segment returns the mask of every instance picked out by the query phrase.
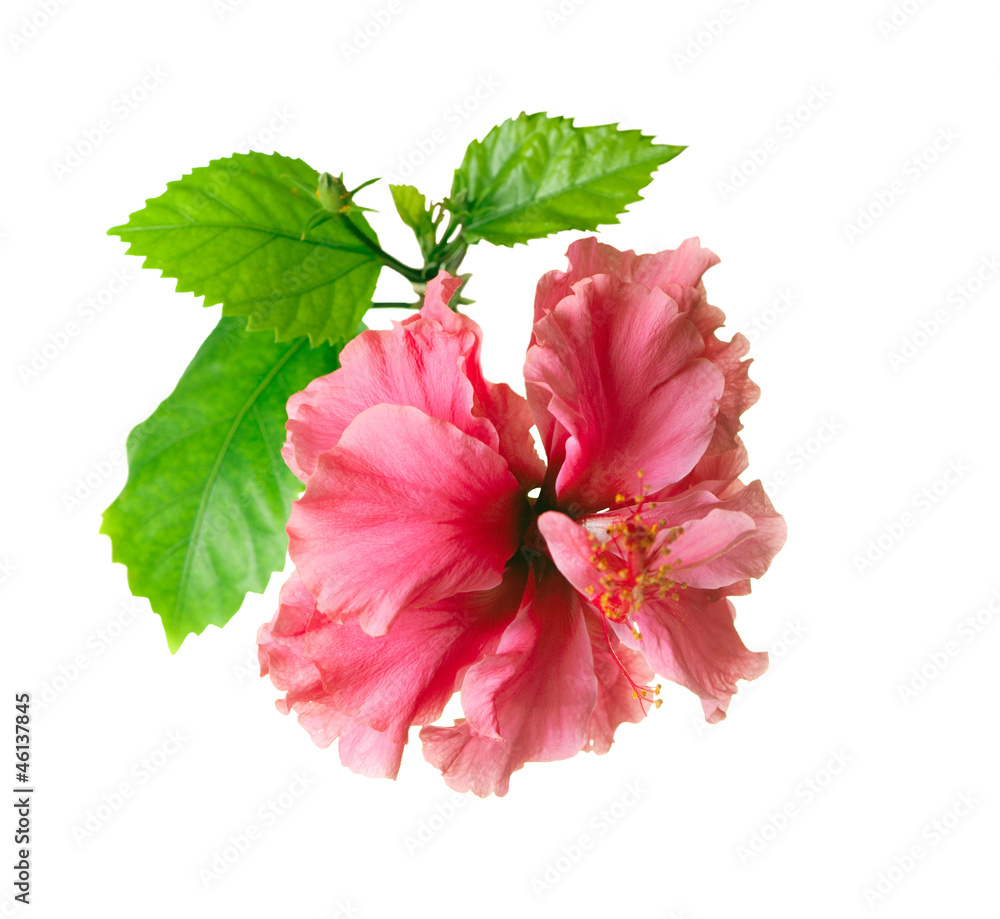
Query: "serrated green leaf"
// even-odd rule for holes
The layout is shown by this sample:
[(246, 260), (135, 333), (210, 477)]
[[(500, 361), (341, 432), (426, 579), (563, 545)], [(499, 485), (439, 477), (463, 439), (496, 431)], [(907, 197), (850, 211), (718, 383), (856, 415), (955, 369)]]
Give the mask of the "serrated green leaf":
[(397, 212), (405, 224), (412, 229), (418, 238), (429, 236), (433, 237), (435, 228), (426, 205), (426, 198), (416, 187), (409, 185), (396, 185), (390, 184), (389, 187)]
[(374, 232), (356, 208), (349, 216), (339, 216), (309, 230), (306, 240), (301, 239), (304, 226), (322, 207), (316, 196), (305, 189), (317, 187), (318, 173), (301, 160), (252, 152), (216, 160), (167, 185), (167, 191), (131, 215), (127, 224), (108, 230), (129, 244), (128, 254), (145, 256), (144, 267), (160, 269), (164, 275), (177, 279), (177, 290), (204, 296), (206, 306), (222, 302), (224, 316), (246, 316), (248, 330), (274, 330), (277, 341), (308, 335), (313, 344), (336, 341), (349, 335), (369, 307), (382, 263), (345, 225), (347, 220), (366, 237), (377, 243)]
[(112, 538), (114, 561), (127, 565), (129, 586), (134, 595), (147, 597), (162, 621), (172, 653), (189, 633), (200, 634), (209, 623), (222, 627), (240, 607), (247, 591), (263, 592), (272, 572), (283, 569), (287, 550), (286, 525), (292, 501), (302, 486), (279, 455), (285, 435), (287, 398), (315, 378), (337, 368), (338, 349), (327, 345), (311, 348), (305, 338), (277, 344), (270, 333), (246, 332), (240, 318), (223, 318), (201, 347), (173, 391), (146, 421), (134, 428), (127, 441), (129, 474), (125, 487), (104, 514), (101, 531)]
[(614, 125), (575, 127), (571, 119), (540, 114), (523, 114), (492, 129), (482, 141), (474, 141), (468, 148), (462, 164), (455, 172), (450, 201), (459, 211), (465, 237), (470, 243), (481, 239), (507, 247), (567, 229), (591, 230), (602, 224), (616, 223), (627, 205), (640, 199), (639, 190), (650, 182), (654, 170), (683, 151), (683, 146), (658, 145), (637, 130), (621, 131)]

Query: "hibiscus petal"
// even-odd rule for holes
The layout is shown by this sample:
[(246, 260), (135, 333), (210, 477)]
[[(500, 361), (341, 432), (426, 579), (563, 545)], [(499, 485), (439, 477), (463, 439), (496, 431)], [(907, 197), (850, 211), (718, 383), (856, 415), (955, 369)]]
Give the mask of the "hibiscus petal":
[(468, 669), (462, 687), (462, 704), (467, 718), (450, 727), (426, 727), (421, 730), (425, 758), (441, 770), (450, 787), (484, 796), (493, 793), (501, 796), (507, 793), (510, 775), (528, 762), (550, 761), (569, 757), (580, 751), (588, 741), (590, 722), (599, 696), (590, 640), (578, 596), (554, 568), (548, 568), (536, 583), (534, 594), (506, 629), (495, 652)]
[(474, 396), (472, 410), (475, 416), (487, 418), (498, 435), (497, 451), (507, 460), (512, 472), (526, 491), (542, 484), (545, 473), (545, 464), (537, 454), (530, 430), (535, 424), (528, 401), (513, 391), (507, 384), (495, 384), (486, 380), (482, 374), (480, 358), (482, 335), (481, 327), (468, 316), (450, 309), (446, 304), (462, 282), (441, 271), (437, 277), (428, 283), (423, 314), (439, 321), (445, 331), (454, 335), (463, 335), (468, 345), (463, 355), (462, 372), (471, 384)]
[(323, 686), (319, 670), (302, 653), (304, 635), (316, 620), (314, 600), (294, 573), (282, 588), (278, 611), (271, 623), (261, 627), (258, 636), (261, 676), (269, 674), (275, 687), (286, 692), (285, 698), (276, 701), (277, 709), (286, 715), (293, 710), (298, 713), (298, 719), (317, 745), (324, 748), (339, 738), (339, 752), (342, 763), (354, 771), (368, 776), (396, 778), (407, 736), (395, 740), (340, 710)]
[(282, 452), (290, 466), (304, 482), (313, 471), (319, 455), (336, 445), (348, 425), (363, 410), (379, 404), (409, 405), (449, 422), (494, 449), (498, 446), (498, 436), (488, 421), (473, 414), (473, 389), (469, 380), (461, 371), (467, 352), (476, 346), (474, 331), (446, 318), (455, 315), (443, 303), (462, 281), (447, 276), (430, 281), (426, 307), (389, 330), (366, 330), (349, 342), (341, 352), (339, 370), (312, 381), (304, 391), (289, 398), (288, 440)]
[(517, 551), (529, 507), (504, 458), (451, 424), (407, 406), (378, 405), (361, 413), (349, 424), (336, 447), (322, 454), (301, 498), (294, 502), (288, 527), (290, 555), (320, 610), (335, 620), (359, 613), (361, 626), (371, 635), (384, 634), (401, 609), (426, 605), (458, 593), (489, 589), (500, 584), (506, 561)]
[(471, 791), (479, 797), (486, 797), (493, 793), (503, 797), (509, 788), (509, 776), (517, 767), (511, 766), (503, 742), (476, 734), (465, 719), (457, 719), (452, 727), (424, 726), (420, 732), (424, 757), (430, 764), (439, 769), (449, 787), (462, 792)]
[[(705, 350), (703, 357), (711, 361), (725, 376), (725, 387), (716, 421), (716, 429), (706, 453), (712, 455), (731, 450), (739, 445), (738, 433), (743, 427), (739, 417), (760, 398), (760, 388), (748, 376), (751, 360), (743, 360), (750, 347), (748, 339), (740, 333), (735, 333), (729, 342), (721, 340), (715, 334), (725, 321), (724, 313), (714, 306), (710, 306), (702, 293), (697, 302), (685, 315), (699, 330), (705, 342)], [(672, 285), (665, 290), (669, 295), (676, 296)]]
[(572, 242), (567, 252), (569, 271), (550, 271), (538, 282), (535, 301), (535, 321), (556, 306), (560, 300), (571, 294), (573, 285), (585, 278), (600, 274), (607, 274), (623, 280), (640, 283), (648, 288), (663, 287), (673, 284), (697, 289), (702, 283), (702, 274), (721, 260), (709, 250), (702, 248), (697, 237), (685, 240), (679, 248), (646, 255), (638, 255), (632, 250), (619, 251), (615, 247), (598, 242), (595, 236)]
[(681, 592), (679, 601), (664, 600), (645, 603), (634, 616), (643, 637), (637, 641), (627, 626), (614, 622), (613, 627), (623, 643), (642, 654), (655, 672), (693, 691), (701, 698), (707, 722), (714, 723), (724, 718), (732, 696), (737, 690), (736, 679), (753, 680), (767, 670), (767, 652), (751, 652), (745, 647), (734, 626), (735, 609), (729, 600), (712, 592), (690, 588)]
[(525, 492), (541, 485), (546, 474), (546, 464), (537, 454), (531, 430), (535, 422), (528, 401), (505, 384), (494, 384), (481, 379), (475, 383), (476, 395), (475, 411), (489, 420), (498, 433), (499, 441), (497, 450), (507, 461), (511, 472), (515, 476)]
[(279, 608), (271, 622), (261, 626), (258, 632), (258, 658), (262, 676), (269, 675), (276, 688), (286, 692), (286, 698), (277, 701), (276, 707), (286, 715), (298, 701), (313, 699), (323, 694), (321, 677), (315, 666), (301, 654), (301, 636), (307, 629), (315, 611), (315, 606), (312, 596), (294, 572), (282, 587), (279, 600)]
[[(684, 523), (682, 534), (672, 536), (669, 529), (661, 531), (648, 551), (651, 555), (663, 549), (654, 565), (669, 564), (669, 575), (673, 580), (697, 587), (721, 587), (747, 575), (729, 576), (731, 571), (739, 569), (739, 563), (727, 564), (723, 561), (742, 542), (750, 538), (756, 530), (753, 518), (741, 512), (715, 508), (701, 518)], [(599, 596), (602, 591), (601, 581), (606, 572), (597, 567), (594, 547), (588, 530), (562, 513), (551, 511), (543, 514), (538, 521), (539, 530), (544, 538), (551, 558), (573, 586), (587, 597)], [(628, 560), (606, 545), (616, 560), (610, 569), (629, 568)]]
[(260, 629), (259, 650), (263, 674), (270, 672), (273, 684), (289, 693), (277, 706), (285, 713), (299, 701), (319, 702), (386, 734), (392, 741), (405, 743), (409, 726), (435, 721), (460, 683), (466, 668), (494, 648), (504, 628), (517, 613), (527, 581), (527, 565), (519, 559), (506, 570), (503, 583), (494, 590), (457, 595), (428, 608), (404, 610), (386, 636), (373, 637), (361, 630), (356, 617), (337, 624), (316, 610), (314, 599), (294, 573), (283, 587), (278, 611), (272, 623)]
[[(609, 622), (620, 640), (628, 647), (642, 654), (655, 672), (696, 692), (704, 700), (709, 721), (723, 718), (731, 695), (735, 690), (735, 679), (753, 679), (766, 669), (766, 654), (747, 651), (733, 626), (734, 608), (719, 594), (690, 586), (678, 589), (677, 600), (649, 599), (630, 610), (629, 618), (637, 624), (643, 638), (636, 640), (627, 622)], [(737, 547), (746, 537), (746, 526), (753, 533), (753, 521), (750, 515), (716, 508), (699, 520), (690, 522), (671, 547), (683, 562), (685, 556), (697, 566), (678, 568), (685, 580), (712, 581), (727, 578), (728, 573), (718, 576), (713, 568), (720, 546)], [(539, 517), (539, 529), (557, 566), (578, 591), (587, 597), (600, 595), (602, 571), (595, 568), (592, 544), (584, 527), (558, 512), (548, 512)], [(745, 581), (733, 581), (733, 592), (744, 592)], [(691, 537), (684, 548), (683, 537)]]
[(786, 540), (787, 528), (783, 517), (776, 512), (760, 481), (755, 481), (720, 500), (717, 506), (720, 511), (726, 513), (738, 513), (753, 519), (754, 531), (749, 538), (736, 544), (727, 552), (705, 566), (699, 582), (687, 575), (686, 580), (695, 586), (712, 587), (727, 585), (741, 579), (762, 577), (769, 567), (771, 562)]
[[(675, 579), (690, 586), (712, 588), (725, 586), (738, 578), (728, 576), (729, 566), (725, 562), (736, 547), (757, 532), (753, 518), (746, 514), (716, 508), (700, 519), (688, 522), (682, 527), (682, 531), (665, 550), (665, 558), (678, 575)], [(665, 534), (661, 534), (651, 548), (656, 551), (669, 537)]]
[(599, 592), (602, 573), (593, 565), (594, 550), (587, 530), (568, 516), (557, 511), (549, 511), (540, 515), (536, 524), (545, 541), (547, 553), (562, 574), (579, 593), (589, 596), (591, 591)]
[(559, 505), (580, 514), (610, 506), (618, 493), (633, 495), (638, 487), (637, 471), (645, 472), (644, 482), (652, 491), (661, 489), (687, 475), (704, 452), (712, 437), (725, 378), (713, 364), (698, 357), (705, 345), (694, 326), (678, 313), (677, 305), (661, 292), (600, 275), (576, 285), (573, 296), (565, 298), (535, 324), (536, 344), (529, 349), (525, 369), (529, 400), (550, 459), (546, 490), (554, 492)]
[(688, 476), (680, 481), (650, 496), (650, 502), (658, 502), (681, 494), (692, 488), (709, 491), (722, 498), (729, 490), (738, 490), (744, 486), (737, 478), (745, 471), (749, 464), (746, 448), (737, 436), (735, 447), (722, 453), (703, 456)]
[[(710, 588), (725, 586), (744, 578), (760, 578), (767, 570), (774, 557), (784, 544), (788, 530), (783, 517), (776, 512), (760, 481), (756, 480), (745, 486), (738, 482), (735, 487), (727, 487), (717, 496), (699, 487), (670, 499), (656, 501), (642, 516), (648, 524), (664, 519), (668, 526), (682, 526), (686, 532), (671, 547), (672, 555), (681, 559), (680, 570), (688, 569), (695, 563), (699, 566), (696, 571), (686, 570), (682, 579), (691, 586)], [(746, 538), (734, 540), (724, 551), (696, 562), (696, 556), (683, 545), (685, 539), (709, 518), (722, 514), (737, 516), (732, 519), (745, 518), (752, 521), (752, 526), (746, 528)]]
[(326, 747), (335, 739), (339, 740), (338, 751), (342, 764), (356, 773), (370, 777), (397, 778), (405, 741), (393, 741), (387, 733), (379, 731), (340, 712), (335, 706), (318, 702), (302, 703), (299, 712), (299, 722), (308, 731), (319, 746)]
[[(341, 732), (338, 745), (338, 752), (342, 763), (356, 773), (371, 777), (384, 777), (393, 779), (397, 777), (405, 742), (392, 740), (387, 733), (378, 731), (363, 723), (355, 721)], [(299, 721), (308, 727), (308, 715), (305, 721), (301, 715)]]
[(303, 637), (302, 652), (318, 669), (326, 692), (339, 709), (388, 734), (394, 740), (405, 740), (409, 725), (429, 723), (438, 719), (466, 670), (496, 644), (503, 630), (516, 614), (525, 589), (527, 566), (519, 561), (509, 567), (502, 584), (492, 590), (454, 596), (426, 608), (404, 610), (386, 635), (373, 638), (361, 629), (355, 616), (342, 624), (325, 621), (316, 623)]
[(539, 281), (535, 301), (535, 321), (554, 309), (562, 298), (572, 295), (574, 285), (586, 278), (605, 273), (624, 281), (638, 283), (648, 288), (659, 288), (677, 303), (681, 312), (692, 322), (704, 340), (705, 350), (702, 356), (716, 365), (725, 377), (725, 388), (720, 401), (715, 431), (706, 452), (713, 455), (733, 448), (736, 444), (736, 436), (741, 429), (740, 415), (758, 400), (760, 389), (747, 377), (751, 361), (742, 359), (749, 348), (748, 340), (739, 332), (728, 342), (720, 340), (715, 334), (725, 321), (724, 312), (707, 302), (703, 274), (720, 261), (717, 255), (701, 246), (697, 237), (685, 240), (679, 248), (646, 255), (638, 255), (632, 250), (620, 251), (591, 237), (572, 243), (568, 251), (569, 271), (550, 271)]
[(545, 467), (536, 453), (530, 431), (533, 421), (527, 401), (504, 385), (491, 384), (483, 378), (480, 366), (481, 329), (474, 321), (446, 306), (462, 281), (443, 272), (428, 283), (424, 308), (389, 330), (366, 330), (343, 348), (340, 369), (312, 381), (305, 390), (290, 397), (288, 404), (288, 438), (281, 453), (292, 470), (304, 482), (313, 473), (319, 456), (337, 444), (349, 423), (363, 410), (379, 404), (409, 405), (450, 423), (503, 455), (526, 490), (541, 483)]

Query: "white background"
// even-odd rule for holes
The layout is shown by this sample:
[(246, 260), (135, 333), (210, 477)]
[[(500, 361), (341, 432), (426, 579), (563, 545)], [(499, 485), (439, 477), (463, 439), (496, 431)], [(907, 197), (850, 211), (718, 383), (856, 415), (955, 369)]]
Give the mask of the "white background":
[[(375, 39), (348, 55), (344, 48), (387, 2), (67, 2), (47, 22), (41, 1), (9, 0), (0, 21), (4, 127), (0, 260), (6, 310), (0, 357), (6, 427), (2, 505), (3, 696), (11, 720), (15, 690), (55, 699), (34, 717), (34, 901), (24, 917), (297, 917), (635, 915), (696, 918), (994, 916), (1000, 798), (995, 700), (1000, 576), (997, 571), (997, 281), (984, 259), (997, 258), (997, 6), (984, 0), (910, 0), (893, 15), (893, 0), (564, 3), (475, 4), (456, 0), (401, 0)], [(439, 199), (468, 142), (522, 109), (575, 116), (581, 125), (615, 121), (691, 148), (662, 169), (643, 200), (601, 238), (622, 248), (657, 251), (696, 234), (723, 259), (706, 277), (710, 299), (728, 312), (728, 329), (750, 331), (762, 400), (744, 419), (754, 475), (766, 480), (789, 525), (789, 542), (751, 597), (738, 599), (737, 625), (750, 648), (772, 650), (771, 670), (737, 696), (723, 725), (704, 726), (696, 697), (673, 686), (647, 723), (622, 727), (610, 754), (525, 767), (504, 799), (455, 798), (412, 741), (397, 783), (356, 777), (271, 704), (277, 692), (253, 670), (255, 630), (273, 614), (280, 574), (221, 631), (213, 627), (172, 656), (144, 600), (132, 614), (123, 567), (112, 564), (99, 516), (124, 483), (123, 438), (167, 394), (219, 314), (147, 270), (104, 232), (192, 167), (249, 146), (294, 155), (355, 182), (396, 174), (440, 131), (408, 180)], [(570, 233), (511, 251), (480, 245), (466, 259), (490, 377), (518, 385), (537, 276), (564, 263)], [(385, 247), (409, 262), (418, 259), (381, 185), (364, 194)], [(69, 173), (55, 168), (106, 117), (114, 128)], [(79, 333), (32, 377), (21, 370), (74, 320)], [(78, 305), (104, 291), (118, 271), (129, 283), (88, 323)], [(12, 808), (3, 816), (4, 865), (13, 865)], [(406, 283), (384, 277), (380, 299), (406, 298)], [(201, 873), (222, 853), (234, 861), (209, 884)], [(253, 826), (259, 832), (244, 853), (224, 850)], [(11, 735), (4, 757), (13, 782)]]

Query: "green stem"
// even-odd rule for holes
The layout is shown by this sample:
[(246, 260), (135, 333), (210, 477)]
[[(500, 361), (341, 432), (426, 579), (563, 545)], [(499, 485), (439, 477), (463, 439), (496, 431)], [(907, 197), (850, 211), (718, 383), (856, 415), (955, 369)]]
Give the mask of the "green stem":
[(348, 215), (340, 215), (344, 226), (353, 236), (374, 254), (387, 266), (392, 268), (410, 281), (422, 281), (426, 279), (426, 269), (422, 270), (410, 267), (384, 251), (380, 246), (365, 235), (350, 219)]
[[(457, 270), (461, 264), (468, 250), (467, 245), (461, 245), (454, 252), (450, 252), (441, 258), (441, 266), (452, 275), (455, 275)], [(457, 242), (461, 241), (460, 237)]]
[(449, 221), (443, 234), (440, 240), (427, 256), (426, 260), (428, 264), (434, 264), (441, 265), (445, 260), (443, 254), (449, 251), (455, 245), (450, 238), (456, 230), (460, 227), (460, 222), (455, 218), (454, 214), (449, 214)]

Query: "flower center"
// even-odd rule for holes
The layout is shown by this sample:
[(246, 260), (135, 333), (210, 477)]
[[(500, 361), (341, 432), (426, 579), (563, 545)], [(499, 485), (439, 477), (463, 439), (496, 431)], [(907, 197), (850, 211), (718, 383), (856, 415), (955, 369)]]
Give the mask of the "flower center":
[[(679, 591), (686, 586), (671, 575), (681, 562), (679, 558), (670, 559), (671, 546), (683, 532), (683, 527), (667, 527), (663, 520), (647, 525), (642, 518), (642, 512), (651, 505), (645, 493), (636, 497), (631, 516), (607, 527), (605, 540), (593, 532), (587, 533), (593, 550), (589, 561), (601, 572), (599, 590), (592, 585), (587, 588), (587, 592), (604, 615), (613, 622), (628, 622), (637, 640), (642, 638), (638, 626), (629, 618), (649, 599), (679, 599)], [(615, 501), (621, 503), (625, 498), (619, 494)]]

